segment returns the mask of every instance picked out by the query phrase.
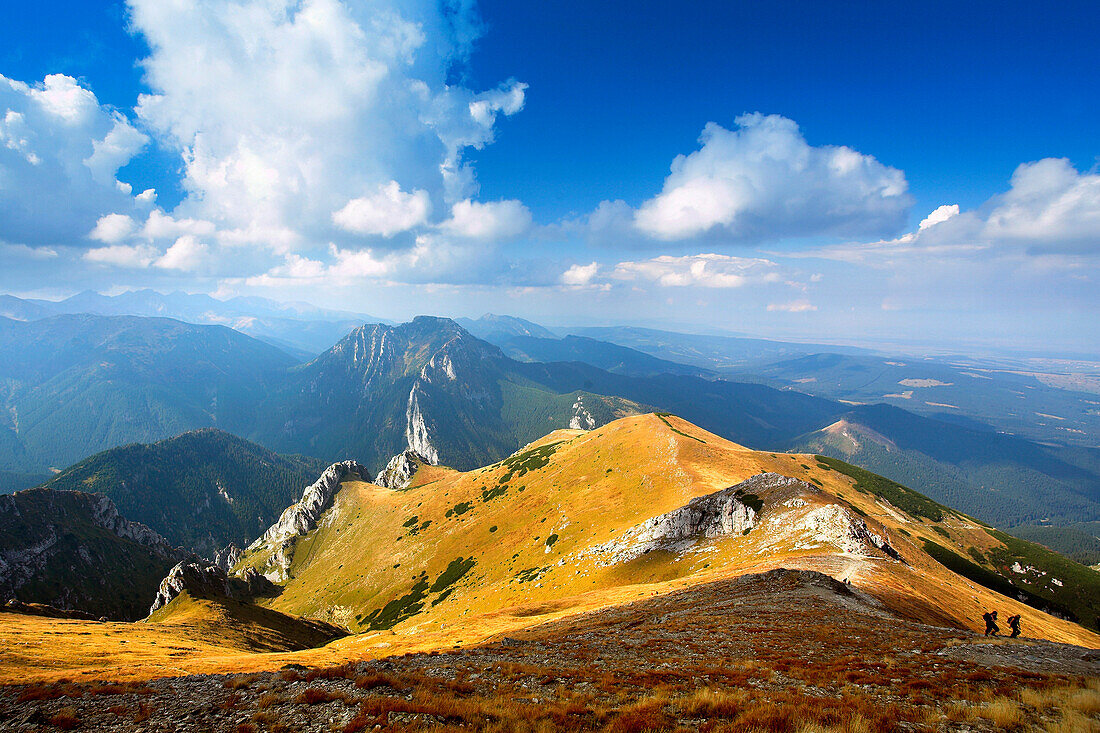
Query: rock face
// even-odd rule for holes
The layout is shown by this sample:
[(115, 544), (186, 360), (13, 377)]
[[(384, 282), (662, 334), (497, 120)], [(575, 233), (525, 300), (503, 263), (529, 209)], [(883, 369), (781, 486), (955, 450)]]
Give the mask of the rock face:
[(761, 474), (735, 486), (691, 500), (688, 504), (671, 512), (654, 517), (628, 530), (621, 539), (595, 546), (592, 551), (602, 557), (600, 564), (607, 565), (628, 561), (654, 550), (682, 552), (701, 539), (741, 534), (753, 528), (758, 514), (745, 500), (756, 491), (763, 491), (777, 482), (794, 480), (775, 474)]
[(166, 577), (162, 580), (152, 605), (149, 610), (151, 614), (164, 607), (184, 591), (194, 598), (211, 599), (227, 598), (247, 602), (270, 591), (272, 583), (251, 568), (247, 569), (240, 577), (229, 576), (225, 570), (212, 563), (200, 562), (182, 562), (173, 567)]
[(428, 462), (434, 465), (438, 464), (439, 458), (438, 452), (431, 442), (430, 432), (425, 421), (423, 412), (420, 406), (419, 395), (422, 387), (419, 378), (410, 391), (406, 413), (407, 426), (406, 431), (406, 439), (411, 450), (426, 457)]
[(569, 428), (574, 429), (591, 430), (597, 427), (597, 422), (591, 412), (585, 408), (582, 397), (578, 395), (572, 407), (573, 413), (569, 423)]
[(390, 460), (386, 467), (375, 479), (374, 483), (387, 488), (398, 490), (406, 488), (410, 483), (413, 476), (420, 467), (431, 463), (428, 459), (416, 451), (410, 448), (395, 456)]
[(228, 573), (240, 560), (245, 553), (242, 549), (231, 543), (226, 547), (216, 551), (210, 563)]
[(129, 620), (139, 618), (164, 571), (190, 554), (173, 547), (161, 536), (144, 525), (121, 517), (112, 501), (103, 495), (38, 488), (0, 497), (0, 595), (26, 602), (48, 604), (64, 610), (78, 609), (99, 616)]
[(813, 544), (831, 544), (847, 554), (865, 557), (872, 546), (894, 559), (901, 558), (887, 540), (869, 529), (865, 521), (855, 515), (847, 508), (837, 504), (829, 504), (817, 508), (805, 514), (796, 528), (805, 531), (805, 540), (795, 547), (809, 546)]
[(370, 482), (371, 478), (366, 468), (355, 461), (345, 461), (332, 465), (323, 472), (318, 480), (305, 490), (301, 500), (284, 511), (277, 522), (247, 548), (249, 552), (271, 552), (262, 569), (264, 576), (274, 582), (281, 582), (287, 579), (294, 544), (297, 539), (315, 528), (320, 517), (331, 505), (342, 481), (352, 479)]

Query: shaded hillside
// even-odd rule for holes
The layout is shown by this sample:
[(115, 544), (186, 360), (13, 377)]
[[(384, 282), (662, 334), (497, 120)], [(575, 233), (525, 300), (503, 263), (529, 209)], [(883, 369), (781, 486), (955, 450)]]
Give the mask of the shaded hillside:
[(682, 333), (638, 327), (574, 327), (567, 329), (569, 333), (609, 342), (637, 350), (658, 358), (720, 372), (738, 370), (751, 365), (764, 365), (781, 359), (826, 351), (857, 354), (870, 352), (865, 349), (818, 344), (807, 344), (734, 336)]
[(839, 422), (789, 443), (790, 449), (816, 452), (838, 457), (907, 484), (979, 518), (1005, 527), (1046, 521), (1061, 524), (1100, 519), (1100, 475), (1083, 450), (1047, 447), (1008, 435), (972, 429), (927, 418), (885, 405), (871, 405), (850, 410)]
[(0, 470), (34, 471), (67, 465), (98, 451), (126, 443), (157, 440), (195, 428), (215, 425), (232, 431), (253, 421), (255, 407), (264, 393), (274, 385), (294, 360), (279, 350), (222, 326), (196, 326), (166, 319), (70, 315), (23, 323), (0, 320)]
[(186, 554), (171, 547), (166, 540), (145, 526), (120, 517), (114, 505), (103, 496), (80, 492), (33, 489), (0, 497), (0, 596), (67, 609), (75, 609), (114, 619), (134, 620), (144, 616), (162, 578)]
[(223, 431), (205, 428), (151, 444), (134, 444), (111, 449), (87, 458), (50, 479), (44, 486), (52, 489), (94, 492), (108, 496), (124, 515), (149, 526), (166, 537), (173, 545), (184, 546), (206, 556), (232, 542), (243, 547), (262, 533), (328, 465), (321, 460), (300, 456), (282, 456)]

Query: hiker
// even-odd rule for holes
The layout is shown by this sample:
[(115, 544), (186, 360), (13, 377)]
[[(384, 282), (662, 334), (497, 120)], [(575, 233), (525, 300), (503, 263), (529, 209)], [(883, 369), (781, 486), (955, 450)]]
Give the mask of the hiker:
[(996, 623), (997, 611), (985, 612), (982, 617), (986, 624), (985, 635), (988, 636), (992, 634), (995, 636), (999, 634), (1000, 630)]
[(1010, 638), (1014, 638), (1018, 637), (1021, 631), (1020, 628), (1021, 615), (1013, 615), (1008, 618), (1008, 623), (1011, 630)]

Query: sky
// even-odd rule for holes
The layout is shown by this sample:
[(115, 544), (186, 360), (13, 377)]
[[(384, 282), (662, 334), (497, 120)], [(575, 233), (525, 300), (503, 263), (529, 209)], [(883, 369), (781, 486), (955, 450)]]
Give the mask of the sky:
[(627, 324), (781, 337), (935, 344), (939, 349), (993, 347), (1037, 354), (1098, 354), (1100, 258), (1099, 9), (1094, 3), (660, 2), (647, 3), (298, 0), (154, 0), (6, 3), (0, 33), (0, 293), (56, 299), (88, 288), (108, 293), (139, 288), (298, 300), (400, 320), (418, 313), (477, 316), (487, 311), (510, 313), (553, 325)]

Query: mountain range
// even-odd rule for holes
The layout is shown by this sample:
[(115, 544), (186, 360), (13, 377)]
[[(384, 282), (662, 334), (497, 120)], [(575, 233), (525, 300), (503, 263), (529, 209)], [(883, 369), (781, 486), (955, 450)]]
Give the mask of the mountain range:
[(168, 319), (79, 315), (58, 316), (31, 322), (1, 321), (0, 365), (5, 424), (0, 433), (0, 470), (34, 475), (116, 445), (159, 440), (202, 427), (217, 427), (281, 453), (310, 455), (327, 462), (355, 458), (377, 473), (391, 456), (410, 446), (429, 459), (465, 470), (492, 462), (554, 428), (595, 428), (617, 417), (657, 409), (675, 413), (710, 431), (754, 448), (810, 450), (859, 463), (999, 526), (1058, 526), (1100, 520), (1100, 460), (1095, 449), (1041, 444), (997, 432), (979, 422), (916, 414), (885, 405), (864, 405), (821, 398), (798, 390), (718, 378), (711, 371), (668, 363), (629, 348), (581, 337), (547, 338), (519, 319), (489, 318), (478, 322), (526, 360), (517, 360), (448, 319), (423, 316), (403, 325), (361, 325), (319, 356), (304, 364), (276, 348), (221, 326), (197, 326)]
[(353, 328), (365, 322), (383, 322), (378, 318), (365, 314), (319, 308), (307, 303), (283, 302), (257, 297), (236, 297), (221, 301), (208, 295), (177, 292), (166, 294), (147, 289), (107, 295), (87, 290), (61, 300), (22, 299), (9, 295), (0, 295), (0, 317), (23, 321), (37, 320), (56, 315), (87, 314), (109, 316), (136, 316), (170, 318), (198, 325), (224, 325), (280, 348), (300, 361), (305, 361), (322, 352)]

